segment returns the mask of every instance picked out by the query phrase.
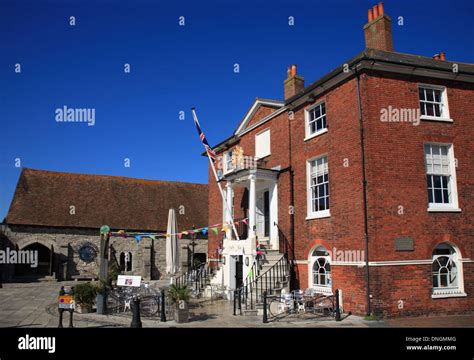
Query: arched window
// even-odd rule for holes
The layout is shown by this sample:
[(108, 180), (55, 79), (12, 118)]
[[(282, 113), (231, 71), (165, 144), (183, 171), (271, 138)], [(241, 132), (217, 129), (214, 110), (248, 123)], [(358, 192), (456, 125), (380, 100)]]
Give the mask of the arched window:
[(127, 257), (125, 258), (127, 259), (126, 264), (126, 271), (132, 271), (132, 254), (133, 253), (129, 252)]
[(332, 293), (332, 284), (331, 273), (330, 256), (327, 250), (322, 246), (318, 246), (312, 253), (309, 265), (310, 267), (309, 271), (310, 275), (310, 287), (318, 292), (325, 293)]
[(119, 258), (119, 269), (121, 272), (125, 271), (125, 266), (126, 268), (125, 261), (125, 256), (124, 252), (121, 252)]
[(462, 272), (462, 265), (460, 261), (460, 255), (457, 249), (446, 243), (441, 243), (433, 250), (432, 265), (433, 293), (433, 297), (442, 297), (449, 296), (464, 295)]

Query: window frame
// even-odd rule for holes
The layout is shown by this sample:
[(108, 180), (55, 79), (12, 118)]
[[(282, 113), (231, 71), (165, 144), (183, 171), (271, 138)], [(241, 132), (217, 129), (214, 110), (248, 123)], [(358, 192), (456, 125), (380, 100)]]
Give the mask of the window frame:
[[(326, 248), (322, 245), (318, 245), (310, 252), (308, 264), (308, 287), (316, 293), (320, 293), (328, 295), (333, 295), (332, 284), (332, 263), (330, 254)], [(328, 264), (330, 269), (327, 273), (325, 269), (326, 285), (315, 284), (314, 279), (314, 267), (317, 262), (318, 264), (318, 268), (320, 267), (319, 263), (319, 259), (325, 259), (325, 265)], [(328, 255), (315, 255), (315, 252), (319, 249), (323, 249)]]
[(423, 142), (423, 159), (425, 170), (425, 188), (428, 193), (427, 181), (429, 175), (435, 175), (428, 172), (425, 148), (427, 145), (431, 145), (448, 147), (447, 155), (449, 163), (449, 172), (450, 174), (449, 189), (451, 193), (451, 203), (430, 203), (428, 197), (428, 205), (427, 212), (461, 212), (458, 201), (458, 195), (456, 174), (456, 170), (454, 152), (454, 145), (451, 143), (429, 142)]
[[(232, 160), (233, 150), (234, 149), (224, 152), (224, 174), (227, 174), (233, 171), (234, 169), (232, 165)], [(229, 161), (231, 165), (229, 168)]]
[[(304, 141), (306, 141), (313, 138), (328, 132), (327, 113), (326, 102), (325, 100), (321, 100), (305, 109), (305, 136)], [(325, 110), (325, 114), (324, 114), (326, 122), (326, 127), (320, 130), (313, 133), (310, 132), (310, 115), (311, 111), (312, 111), (319, 106), (323, 105), (324, 103)], [(313, 120), (316, 121), (318, 120)]]
[[(271, 131), (269, 127), (259, 132), (255, 135), (255, 157), (258, 159), (262, 159), (266, 157), (271, 155)], [(268, 153), (264, 154), (261, 157), (260, 154), (257, 154), (257, 138), (266, 132), (268, 132)]]
[[(447, 87), (445, 86), (436, 85), (421, 83), (417, 84), (418, 93), (417, 91), (418, 101), (418, 107), (420, 111), (420, 120), (434, 121), (449, 122), (454, 122), (450, 117), (449, 107), (448, 104)], [(422, 100), (420, 99), (419, 92), (420, 88), (423, 88), (435, 90), (441, 90), (441, 116), (437, 116), (423, 115), (421, 113), (421, 104), (420, 104)]]
[[(464, 290), (464, 282), (462, 258), (460, 251), (455, 245), (449, 242), (441, 242), (436, 245), (432, 252), (431, 271), (432, 293), (432, 298), (466, 297), (467, 295)], [(457, 282), (456, 286), (436, 287), (434, 286), (433, 277), (434, 273), (433, 268), (434, 262), (439, 258), (444, 256), (450, 258), (454, 264), (456, 269)], [(447, 245), (452, 249), (453, 253), (448, 255), (449, 254), (435, 254), (435, 252), (441, 245)]]
[(307, 186), (306, 184), (307, 192), (307, 215), (306, 220), (316, 219), (330, 217), (330, 202), (329, 204), (329, 208), (324, 210), (313, 211), (312, 202), (313, 202), (311, 185), (311, 163), (318, 160), (322, 158), (326, 158), (328, 179), (328, 196), (330, 200), (330, 192), (329, 169), (329, 158), (327, 154), (322, 154), (307, 160), (306, 163), (306, 168)]

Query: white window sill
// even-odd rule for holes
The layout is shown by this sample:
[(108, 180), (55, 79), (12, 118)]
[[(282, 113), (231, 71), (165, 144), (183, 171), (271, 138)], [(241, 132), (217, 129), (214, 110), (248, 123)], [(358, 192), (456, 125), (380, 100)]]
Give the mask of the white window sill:
[(465, 292), (454, 290), (434, 290), (434, 292), (431, 297), (434, 299), (447, 298), (463, 297), (467, 297), (467, 295)]
[(313, 294), (320, 294), (329, 295), (329, 296), (333, 295), (332, 287), (326, 286), (328, 287), (324, 286), (313, 285), (311, 289)]
[(320, 135), (324, 134), (328, 132), (328, 129), (326, 128), (324, 129), (323, 129), (311, 135), (305, 137), (304, 140), (305, 141), (307, 141)]
[(434, 121), (445, 122), (452, 123), (453, 121), (453, 119), (440, 117), (424, 115), (422, 115), (421, 117), (420, 115), (420, 120), (427, 121)]
[(330, 217), (331, 215), (329, 210), (325, 210), (316, 213), (310, 214), (307, 215), (306, 220), (308, 220), (324, 218)]
[(432, 207), (428, 207), (427, 211), (430, 212), (461, 212), (463, 211), (459, 208), (449, 207), (440, 207), (434, 206)]

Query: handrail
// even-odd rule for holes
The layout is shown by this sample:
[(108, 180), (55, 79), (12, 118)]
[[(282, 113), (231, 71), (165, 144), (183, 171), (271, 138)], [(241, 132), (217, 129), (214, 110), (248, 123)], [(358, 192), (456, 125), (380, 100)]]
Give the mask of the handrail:
[(181, 275), (175, 279), (176, 286), (180, 286), (185, 285), (194, 284), (196, 290), (200, 290), (205, 287), (208, 276), (212, 274), (213, 269), (207, 266), (207, 264), (203, 264), (196, 269), (192, 269)]
[(262, 298), (264, 293), (274, 289), (279, 284), (284, 280), (288, 273), (289, 269), (289, 263), (286, 254), (282, 254), (282, 257), (271, 267), (263, 273), (256, 276), (255, 275), (256, 266), (259, 266), (258, 261), (254, 262), (248, 276), (243, 284), (235, 291), (234, 298), (238, 297), (239, 301), (239, 310), (241, 311), (242, 301), (247, 311), (250, 306), (250, 310), (254, 310), (256, 303)]

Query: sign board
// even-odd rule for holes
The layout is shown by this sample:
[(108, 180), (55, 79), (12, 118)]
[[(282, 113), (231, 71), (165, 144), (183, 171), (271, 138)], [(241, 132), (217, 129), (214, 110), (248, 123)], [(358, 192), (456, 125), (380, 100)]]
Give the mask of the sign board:
[(140, 287), (141, 283), (141, 276), (123, 275), (119, 275), (117, 281), (117, 285), (120, 286)]
[(395, 238), (395, 250), (398, 251), (413, 251), (414, 249), (414, 242), (412, 237), (411, 237), (405, 236), (407, 237), (399, 237)]
[(66, 309), (68, 310), (73, 309), (75, 308), (75, 304), (74, 299), (72, 295), (62, 295), (58, 297), (58, 307), (61, 309)]

